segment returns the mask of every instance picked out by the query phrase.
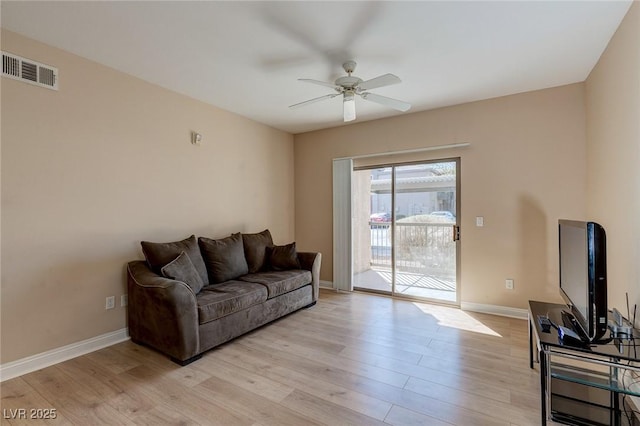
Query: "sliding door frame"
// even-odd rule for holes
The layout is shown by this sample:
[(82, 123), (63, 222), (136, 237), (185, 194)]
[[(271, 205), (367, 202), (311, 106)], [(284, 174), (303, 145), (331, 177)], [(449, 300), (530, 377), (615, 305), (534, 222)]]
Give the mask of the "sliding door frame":
[[(391, 222), (390, 226), (391, 242), (391, 291), (379, 290), (353, 286), (353, 289), (368, 292), (415, 300), (426, 301), (455, 306), (460, 307), (460, 292), (461, 248), (459, 235), (460, 226), (459, 222), (461, 207), (461, 196), (460, 188), (461, 184), (460, 171), (461, 157), (449, 157), (440, 159), (430, 159), (414, 160), (403, 162), (389, 162), (371, 165), (353, 167), (352, 172), (367, 170), (386, 168), (391, 168)], [(442, 300), (396, 293), (396, 243), (395, 239), (396, 231), (396, 193), (395, 189), (396, 183), (396, 167), (425, 164), (441, 163), (452, 162), (456, 164), (456, 221), (452, 225), (454, 228), (454, 237), (456, 244), (455, 254), (456, 258), (455, 287), (456, 299), (454, 303)], [(459, 237), (455, 240), (455, 234)], [(352, 237), (351, 242), (355, 240)]]

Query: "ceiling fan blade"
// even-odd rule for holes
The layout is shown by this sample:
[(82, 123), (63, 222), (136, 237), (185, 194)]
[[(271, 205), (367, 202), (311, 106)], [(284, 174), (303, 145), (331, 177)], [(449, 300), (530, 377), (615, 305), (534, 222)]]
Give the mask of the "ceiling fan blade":
[(400, 111), (404, 112), (409, 110), (411, 106), (409, 103), (391, 98), (371, 93), (365, 92), (360, 94), (362, 98), (382, 105), (387, 106)]
[(311, 79), (297, 79), (300, 81), (306, 82), (314, 84), (332, 88), (338, 90), (341, 88), (333, 83), (327, 82)]
[(289, 108), (294, 109), (303, 106), (311, 104), (322, 100), (331, 98), (335, 97), (339, 95), (339, 93), (334, 93), (336, 94), (330, 94), (315, 98), (305, 101), (292, 105), (289, 106)]
[(396, 84), (401, 82), (400, 78), (392, 74), (385, 74), (363, 82), (358, 85), (358, 88), (362, 90), (368, 90), (372, 89), (391, 85)]

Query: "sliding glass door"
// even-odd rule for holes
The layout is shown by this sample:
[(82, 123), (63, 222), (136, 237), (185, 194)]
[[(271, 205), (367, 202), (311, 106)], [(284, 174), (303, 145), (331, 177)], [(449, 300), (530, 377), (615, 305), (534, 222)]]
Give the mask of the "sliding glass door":
[(353, 286), (357, 289), (458, 304), (457, 220), (459, 207), (458, 194), (458, 177), (459, 161), (455, 159), (438, 161), (354, 169), (352, 185), (353, 231)]
[(393, 293), (392, 282), (393, 267), (392, 246), (393, 239), (392, 216), (393, 207), (392, 186), (393, 167), (382, 167), (371, 169), (355, 169), (352, 178), (352, 210), (353, 214), (352, 229), (353, 259), (353, 287), (357, 289), (363, 289), (386, 293)]

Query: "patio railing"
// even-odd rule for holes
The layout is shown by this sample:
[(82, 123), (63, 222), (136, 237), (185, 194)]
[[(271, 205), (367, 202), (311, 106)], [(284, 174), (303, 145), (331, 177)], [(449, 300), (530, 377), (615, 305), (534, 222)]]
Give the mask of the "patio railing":
[[(399, 271), (420, 273), (426, 275), (435, 275), (445, 277), (455, 277), (456, 244), (453, 240), (453, 224), (445, 223), (418, 223), (396, 222), (395, 227), (395, 247), (396, 267)], [(391, 267), (392, 230), (389, 223), (370, 222), (371, 234), (371, 266)]]

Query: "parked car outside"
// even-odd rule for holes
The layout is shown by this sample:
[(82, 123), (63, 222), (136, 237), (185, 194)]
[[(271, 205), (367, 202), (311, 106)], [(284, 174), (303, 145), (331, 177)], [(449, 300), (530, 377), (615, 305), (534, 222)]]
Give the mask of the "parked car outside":
[(380, 212), (382, 213), (375, 213), (370, 215), (370, 221), (372, 229), (376, 228), (389, 228), (392, 218), (390, 213)]
[(439, 216), (447, 218), (453, 220), (455, 220), (456, 216), (452, 213), (449, 211), (434, 211), (428, 214), (434, 216)]
[(370, 222), (390, 222), (391, 220), (391, 215), (392, 214), (383, 212), (381, 213), (375, 213), (371, 215), (370, 216)]

